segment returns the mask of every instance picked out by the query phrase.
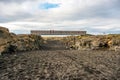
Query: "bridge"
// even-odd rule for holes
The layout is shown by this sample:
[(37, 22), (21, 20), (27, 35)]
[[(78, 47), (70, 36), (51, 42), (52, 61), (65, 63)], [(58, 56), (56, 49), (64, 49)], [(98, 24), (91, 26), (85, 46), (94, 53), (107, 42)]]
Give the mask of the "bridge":
[(40, 35), (86, 35), (86, 31), (67, 31), (53, 30), (31, 30), (31, 34)]

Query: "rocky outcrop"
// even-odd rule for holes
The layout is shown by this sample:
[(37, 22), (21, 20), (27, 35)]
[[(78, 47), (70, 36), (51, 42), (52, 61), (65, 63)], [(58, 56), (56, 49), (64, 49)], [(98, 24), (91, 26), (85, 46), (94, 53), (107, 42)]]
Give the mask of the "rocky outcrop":
[(101, 35), (93, 36), (95, 35), (91, 36), (86, 36), (88, 35), (84, 36), (79, 36), (73, 37), (73, 36), (65, 38), (62, 40), (66, 43), (64, 44), (68, 44), (66, 46), (73, 49), (84, 50), (100, 50), (102, 49), (107, 50), (105, 49), (110, 50), (115, 50), (116, 49), (115, 46), (120, 46), (120, 35)]
[(12, 34), (10, 34), (8, 29), (3, 27), (0, 27), (0, 53), (1, 53), (5, 50), (7, 45), (13, 40), (13, 38)]
[(25, 34), (27, 35), (21, 34), (23, 35), (17, 35), (13, 33), (10, 33), (8, 29), (3, 27), (0, 27), (0, 53), (10, 53), (20, 51), (28, 51), (40, 49), (42, 44), (43, 44), (43, 38), (42, 40), (41, 36), (34, 35), (28, 34), (29, 35)]

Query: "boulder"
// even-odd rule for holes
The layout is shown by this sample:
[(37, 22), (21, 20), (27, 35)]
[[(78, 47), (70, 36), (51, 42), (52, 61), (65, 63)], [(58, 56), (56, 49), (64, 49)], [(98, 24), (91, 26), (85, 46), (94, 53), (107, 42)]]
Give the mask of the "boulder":
[(10, 34), (8, 29), (3, 27), (0, 27), (0, 53), (4, 52), (6, 50), (6, 46), (13, 40), (11, 34)]
[(1, 31), (9, 33), (9, 30), (7, 28), (3, 27), (0, 26), (0, 31)]
[(2, 45), (6, 44), (6, 43), (11, 41), (12, 39), (12, 38), (11, 34), (10, 34), (8, 29), (3, 27), (0, 27), (0, 45)]

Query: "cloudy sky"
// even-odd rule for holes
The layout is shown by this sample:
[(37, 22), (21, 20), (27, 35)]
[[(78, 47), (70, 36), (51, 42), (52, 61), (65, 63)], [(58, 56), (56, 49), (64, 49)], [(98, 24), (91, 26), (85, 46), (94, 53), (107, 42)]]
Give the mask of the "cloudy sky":
[(11, 32), (14, 32), (18, 34), (29, 33), (30, 33), (30, 30), (85, 30), (89, 33), (94, 34), (113, 33), (120, 33), (120, 0), (0, 0), (0, 26), (3, 26), (9, 28)]

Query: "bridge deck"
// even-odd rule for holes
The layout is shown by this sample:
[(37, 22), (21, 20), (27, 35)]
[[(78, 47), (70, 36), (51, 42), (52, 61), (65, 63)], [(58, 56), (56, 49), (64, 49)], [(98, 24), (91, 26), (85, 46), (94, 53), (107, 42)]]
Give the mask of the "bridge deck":
[(86, 31), (64, 31), (50, 30), (31, 30), (31, 34), (40, 35), (86, 35)]

